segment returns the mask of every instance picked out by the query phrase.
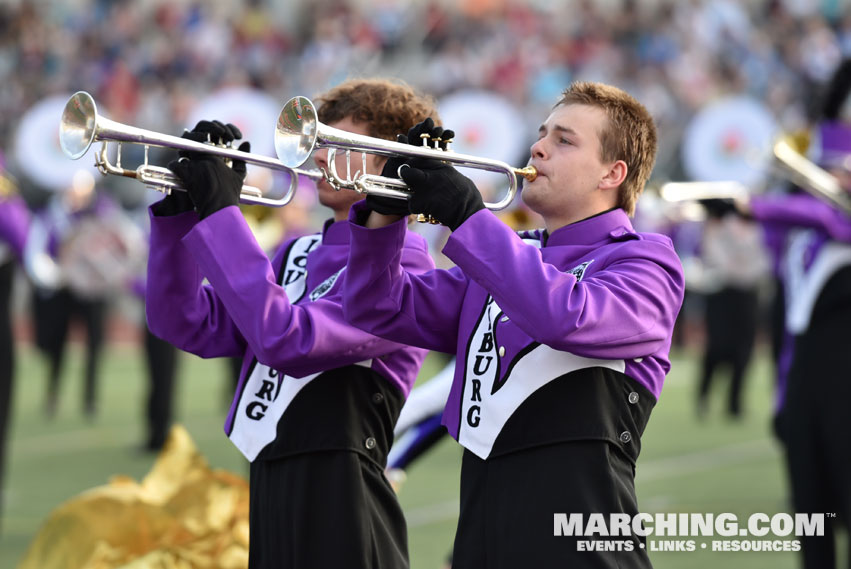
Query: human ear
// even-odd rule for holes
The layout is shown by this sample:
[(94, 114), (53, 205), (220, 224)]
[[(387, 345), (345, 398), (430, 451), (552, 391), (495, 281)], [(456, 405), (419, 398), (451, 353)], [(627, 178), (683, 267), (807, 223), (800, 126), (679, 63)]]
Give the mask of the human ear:
[(607, 172), (605, 173), (598, 186), (601, 189), (610, 189), (619, 187), (624, 181), (627, 175), (628, 169), (626, 163), (622, 160), (617, 160), (611, 164)]

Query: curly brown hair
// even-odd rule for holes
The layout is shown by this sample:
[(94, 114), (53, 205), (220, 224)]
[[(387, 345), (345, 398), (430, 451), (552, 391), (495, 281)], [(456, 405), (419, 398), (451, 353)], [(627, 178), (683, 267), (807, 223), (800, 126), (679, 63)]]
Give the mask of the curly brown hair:
[(407, 133), (409, 129), (426, 118), (431, 117), (437, 125), (441, 125), (434, 98), (417, 92), (411, 87), (401, 82), (387, 79), (351, 79), (332, 88), (315, 99), (317, 107), (317, 115), (320, 122), (327, 124), (350, 118), (354, 121), (366, 124), (370, 136), (395, 141), (397, 134)]
[(608, 119), (608, 123), (599, 134), (601, 145), (601, 158), (603, 162), (612, 162), (623, 159), (627, 166), (627, 176), (619, 189), (618, 204), (631, 217), (634, 213), (636, 202), (651, 175), (655, 162), (657, 147), (657, 133), (653, 118), (645, 107), (625, 91), (610, 85), (592, 82), (575, 82), (566, 89), (555, 106), (574, 104), (581, 104), (599, 108), (604, 111)]

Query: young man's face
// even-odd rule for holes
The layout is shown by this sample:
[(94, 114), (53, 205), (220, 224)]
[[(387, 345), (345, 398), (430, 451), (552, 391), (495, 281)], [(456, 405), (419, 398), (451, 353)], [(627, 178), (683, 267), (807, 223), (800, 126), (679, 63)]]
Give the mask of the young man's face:
[[(539, 140), (532, 145), (530, 163), (538, 169), (538, 177), (532, 182), (526, 182), (522, 192), (522, 200), (534, 211), (543, 216), (550, 230), (585, 218), (610, 208), (616, 204), (617, 190), (609, 190), (604, 181), (611, 170), (611, 165), (601, 162), (601, 146), (599, 135), (607, 121), (604, 111), (598, 108), (579, 104), (557, 106), (539, 129)], [(607, 188), (601, 192), (601, 186)]]
[[(354, 191), (345, 189), (338, 191), (334, 189), (323, 179), (317, 185), (318, 199), (321, 204), (333, 210), (335, 214), (335, 219), (341, 220), (346, 218), (351, 205), (363, 199), (364, 195)], [(369, 135), (366, 123), (355, 122), (348, 117), (342, 120), (328, 124), (328, 126), (356, 134)], [(374, 155), (366, 155), (367, 174), (380, 174), (386, 158)], [(337, 151), (335, 160), (337, 173), (342, 178), (346, 178), (347, 173), (345, 151)], [(318, 168), (328, 169), (328, 149), (322, 149), (314, 152), (313, 157), (315, 163)], [(353, 175), (362, 169), (362, 154), (354, 152), (351, 155), (351, 171)]]

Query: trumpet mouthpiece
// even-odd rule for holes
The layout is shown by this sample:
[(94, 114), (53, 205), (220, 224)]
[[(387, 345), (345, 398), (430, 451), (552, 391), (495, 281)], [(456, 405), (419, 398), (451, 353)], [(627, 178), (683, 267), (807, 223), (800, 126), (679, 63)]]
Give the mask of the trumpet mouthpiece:
[(536, 168), (532, 165), (522, 168), (515, 169), (515, 173), (521, 176), (530, 182), (534, 181), (537, 177), (538, 173)]

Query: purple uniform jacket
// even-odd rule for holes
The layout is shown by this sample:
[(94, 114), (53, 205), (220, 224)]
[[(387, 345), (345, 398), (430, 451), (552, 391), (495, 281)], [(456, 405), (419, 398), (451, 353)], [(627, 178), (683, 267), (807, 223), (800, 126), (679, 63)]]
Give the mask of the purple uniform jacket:
[(851, 264), (851, 217), (809, 194), (795, 194), (778, 196), (755, 196), (750, 199), (750, 206), (753, 217), (770, 230), (765, 232), (774, 235), (776, 245), (771, 249), (776, 258), (777, 272), (783, 284), (785, 296), (785, 329), (786, 335), (778, 367), (778, 392), (776, 405), (778, 410), (784, 403), (787, 374), (791, 363), (794, 346), (793, 337), (804, 332), (808, 327), (812, 311), (822, 290), (832, 275), (842, 268)]
[(682, 302), (684, 286), (681, 264), (667, 236), (636, 233), (624, 211), (616, 209), (562, 228), (546, 238), (541, 231), (528, 233), (522, 238), (485, 209), (474, 214), (451, 235), (443, 251), (457, 266), (414, 276), (398, 264), (405, 224), (401, 223), (371, 231), (352, 222), (352, 242), (344, 301), (346, 318), (376, 334), (432, 350), (458, 354), (455, 377), (442, 420), (451, 435), (479, 457), (487, 457), (507, 420), (537, 389), (571, 371), (599, 367), (628, 375), (657, 399), (670, 366), (668, 355), (674, 323)]
[(4, 243), (8, 245), (17, 259), (22, 259), (30, 223), (30, 213), (25, 203), (20, 197), (13, 196), (4, 200), (0, 200), (0, 243)]
[[(200, 222), (193, 212), (165, 218), (151, 215), (151, 249), (148, 266), (146, 304), (148, 324), (153, 333), (184, 350), (203, 357), (243, 356), (240, 384), (224, 428), (231, 439), (242, 390), (256, 361), (272, 370), (270, 378), (278, 377), (278, 389), (294, 397), (301, 385), (323, 371), (359, 363), (379, 374), (406, 396), (414, 382), (426, 352), (376, 337), (347, 324), (342, 317), (341, 292), (349, 245), (349, 228), (347, 222), (327, 223), (323, 233), (284, 243), (271, 262), (256, 242), (238, 208), (228, 206)], [(419, 273), (434, 267), (423, 239), (406, 231), (403, 263), (406, 269)], [(304, 278), (303, 294), (292, 304), (278, 278), (286, 282)], [(290, 256), (288, 266), (282, 271), (282, 263), (294, 244), (301, 246), (302, 255)], [(246, 454), (251, 460), (260, 449)], [(206, 276), (211, 286), (201, 284)]]
[(798, 334), (806, 328), (811, 310), (820, 290), (835, 271), (851, 262), (851, 217), (809, 194), (790, 195), (769, 197), (753, 196), (750, 205), (754, 218), (770, 229), (779, 245), (772, 248), (786, 294), (787, 330), (793, 334)]

